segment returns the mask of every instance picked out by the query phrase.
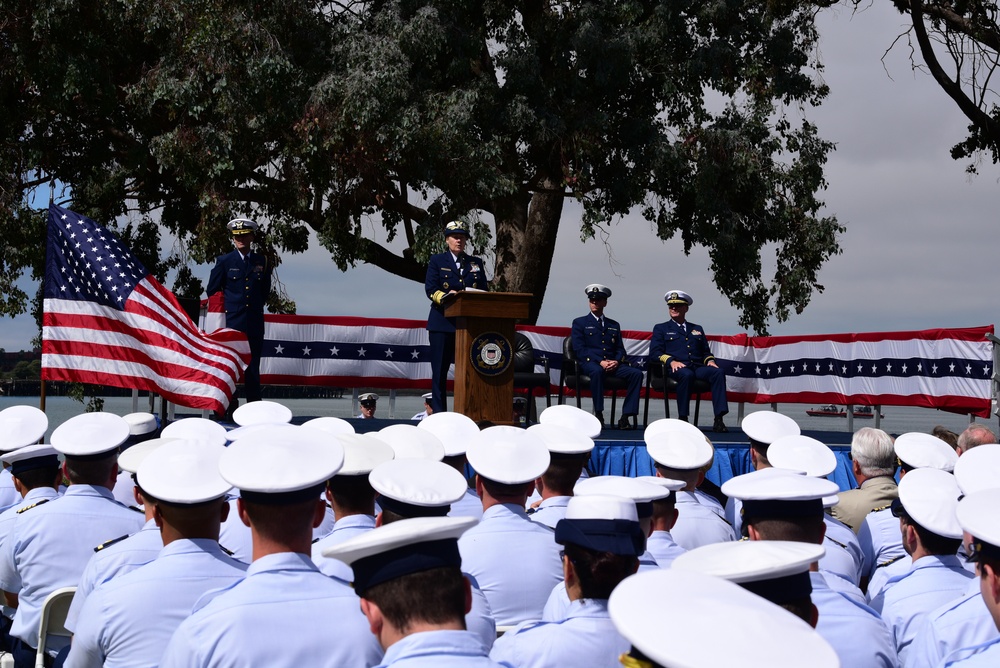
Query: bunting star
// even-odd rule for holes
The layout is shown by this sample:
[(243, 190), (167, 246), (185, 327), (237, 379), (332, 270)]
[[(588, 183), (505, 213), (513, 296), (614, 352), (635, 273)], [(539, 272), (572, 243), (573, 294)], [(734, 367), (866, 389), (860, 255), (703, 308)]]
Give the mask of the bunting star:
[(278, 344), (275, 348), (275, 354), (279, 355), (283, 354), (284, 348), (282, 345)]
[(331, 348), (331, 355), (334, 356), (338, 356), (339, 354), (339, 350), (340, 349), (335, 346)]

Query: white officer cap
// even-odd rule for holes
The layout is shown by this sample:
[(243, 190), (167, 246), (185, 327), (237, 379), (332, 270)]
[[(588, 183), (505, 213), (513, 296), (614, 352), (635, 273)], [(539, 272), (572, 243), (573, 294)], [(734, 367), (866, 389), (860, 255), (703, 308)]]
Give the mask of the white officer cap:
[(370, 485), (380, 494), (379, 503), (381, 508), (405, 517), (444, 516), (450, 511), (450, 506), (464, 496), (468, 486), (464, 476), (452, 467), (441, 462), (424, 459), (398, 459), (380, 464), (369, 475)]
[(344, 461), (344, 451), (339, 442), (323, 432), (299, 426), (294, 428), (270, 426), (259, 430), (232, 443), (220, 457), (219, 470), (224, 479), (239, 490), (244, 500), (265, 504), (287, 504), (319, 498), (327, 481), (341, 469)]
[(802, 435), (792, 435), (778, 438), (769, 445), (767, 455), (768, 460), (773, 467), (802, 472), (811, 477), (825, 477), (834, 471), (837, 466), (837, 458), (833, 451), (827, 446), (816, 439)]
[(364, 393), (359, 395), (359, 403), (372, 402), (377, 402), (379, 398), (378, 394), (368, 392), (370, 393)]
[(429, 403), (433, 397), (433, 393), (429, 392), (422, 395), (421, 394), (421, 398), (426, 402), (424, 403)]
[(297, 426), (290, 423), (282, 423), (268, 423), (252, 424), (232, 429), (226, 432), (226, 437), (230, 442), (234, 442), (247, 436), (258, 432), (265, 429), (282, 429), (295, 430)]
[(408, 459), (417, 458), (440, 462), (445, 456), (444, 446), (440, 439), (428, 430), (422, 430), (412, 424), (395, 424), (381, 429), (374, 436), (388, 444), (393, 450), (395, 454), (394, 459)]
[(140, 436), (155, 431), (157, 427), (157, 419), (152, 413), (146, 412), (135, 412), (124, 415), (123, 419), (129, 424), (130, 436)]
[(700, 469), (712, 461), (714, 454), (714, 449), (700, 434), (696, 436), (684, 431), (662, 431), (645, 437), (647, 454), (658, 464), (671, 469), (686, 470)]
[(752, 413), (746, 416), (741, 423), (741, 428), (749, 438), (757, 442), (767, 445), (784, 436), (801, 434), (800, 426), (791, 418), (776, 412), (764, 410)]
[(48, 419), (44, 412), (37, 408), (30, 406), (21, 405), (12, 406), (0, 411), (0, 451), (10, 451), (37, 442), (45, 433), (48, 427)]
[(17, 476), (26, 471), (42, 468), (55, 468), (59, 467), (58, 452), (49, 444), (33, 444), (21, 447), (5, 453), (0, 459), (5, 464), (9, 465), (11, 475)]
[(672, 492), (680, 491), (684, 488), (686, 484), (685, 482), (669, 478), (658, 476), (638, 476), (634, 479), (661, 486)]
[(826, 550), (822, 545), (792, 541), (743, 541), (708, 544), (684, 553), (672, 562), (671, 568), (681, 571), (692, 572), (718, 577), (741, 585), (746, 589), (776, 604), (781, 604), (803, 599), (811, 594), (812, 588), (809, 572), (811, 564), (819, 561), (825, 554)]
[(585, 287), (585, 293), (589, 299), (608, 299), (612, 294), (611, 289), (601, 284), (591, 284)]
[(149, 454), (153, 452), (166, 443), (173, 440), (181, 440), (172, 438), (165, 438), (161, 436), (161, 438), (150, 439), (129, 448), (120, 454), (118, 458), (118, 464), (119, 468), (131, 474), (135, 474), (141, 464)]
[(244, 218), (235, 218), (227, 223), (227, 227), (232, 235), (239, 235), (251, 233), (255, 233), (258, 229), (258, 224), (252, 220)]
[[(708, 575), (673, 569), (656, 569), (629, 576), (615, 588), (609, 599), (609, 614), (619, 633), (648, 658), (667, 668), (764, 668), (807, 665), (811, 668), (839, 668), (840, 662), (834, 650), (810, 625), (792, 613), (731, 582)], [(726, 629), (726, 642), (719, 642), (716, 631), (721, 628)]]
[(129, 425), (122, 417), (110, 413), (100, 412), (92, 412), (75, 416), (66, 421), (54, 430), (51, 436), (51, 444), (63, 455), (79, 458), (102, 458), (115, 451), (129, 437)]
[[(972, 493), (962, 499), (958, 504), (956, 512), (957, 519), (962, 529), (973, 536), (972, 547), (973, 556), (981, 553), (994, 559), (1000, 559), (1000, 492), (1000, 488), (995, 488), (983, 489)], [(968, 452), (972, 452), (984, 446), (978, 447)]]
[(953, 473), (959, 486), (964, 494), (968, 495), (986, 489), (1000, 488), (1000, 444), (992, 443), (978, 446), (964, 453), (955, 464)]
[(462, 414), (454, 412), (437, 412), (426, 417), (417, 424), (418, 429), (426, 430), (437, 436), (444, 446), (446, 457), (465, 455), (468, 443), (479, 436), (480, 429), (472, 419)]
[(590, 453), (595, 447), (593, 439), (584, 435), (579, 432), (567, 427), (550, 424), (540, 424), (529, 426), (527, 431), (542, 441), (551, 454), (573, 455)]
[(693, 305), (693, 298), (688, 293), (678, 290), (668, 290), (664, 295), (664, 300), (668, 305), (679, 304)]
[(478, 475), (499, 483), (516, 485), (533, 481), (546, 471), (550, 463), (550, 454), (542, 441), (525, 429), (509, 426), (494, 426), (483, 430), (468, 445), (467, 453), (468, 462)]
[(958, 500), (962, 493), (953, 475), (937, 468), (918, 468), (907, 473), (900, 479), (898, 503), (893, 503), (893, 514), (900, 517), (900, 509), (914, 522), (931, 532), (946, 538), (962, 538), (962, 531), (956, 516)]
[(458, 538), (468, 529), (478, 523), (477, 519), (466, 517), (418, 517), (390, 523), (323, 550), (323, 556), (336, 559), (352, 567), (354, 574), (353, 588), (361, 597), (372, 586), (415, 573), (443, 567), (460, 567), (461, 558), (458, 548)]
[(190, 439), (214, 442), (225, 445), (228, 440), (227, 435), (227, 430), (219, 423), (209, 419), (198, 417), (194, 417), (175, 420), (161, 430), (161, 438), (176, 439)]
[(909, 468), (932, 468), (950, 472), (954, 469), (956, 463), (959, 458), (954, 449), (944, 441), (930, 434), (919, 432), (908, 432), (896, 437), (894, 444), (894, 451), (901, 463)]
[(635, 504), (632, 500), (616, 496), (595, 494), (586, 496), (573, 496), (568, 503), (565, 517), (558, 522), (555, 529), (555, 542), (562, 545), (572, 544), (590, 550), (628, 556), (640, 556), (645, 550), (645, 535), (640, 526)]
[(188, 505), (202, 503), (223, 497), (232, 487), (219, 473), (219, 461), (226, 449), (222, 444), (203, 441), (180, 439), (166, 442), (148, 454), (139, 466), (136, 476), (137, 483), (142, 491), (156, 499), (169, 503)]
[(722, 485), (722, 494), (743, 500), (743, 518), (760, 517), (813, 517), (823, 515), (823, 498), (838, 494), (839, 488), (837, 484), (826, 479), (809, 477), (786, 469), (767, 468), (732, 478)]
[(247, 402), (233, 411), (233, 419), (239, 426), (246, 426), (262, 424), (289, 423), (292, 418), (292, 411), (281, 403), (270, 401)]
[(664, 486), (624, 476), (609, 475), (593, 477), (578, 481), (574, 488), (574, 496), (607, 495), (629, 499), (635, 504), (638, 515), (640, 519), (651, 517), (653, 513), (652, 501), (668, 498), (673, 491)]
[(602, 424), (595, 416), (579, 408), (566, 404), (561, 404), (548, 407), (539, 415), (539, 424), (562, 426), (573, 430), (589, 438), (594, 438), (599, 435), (602, 429)]
[(670, 432), (680, 432), (689, 434), (705, 440), (706, 436), (699, 428), (692, 424), (682, 420), (671, 418), (664, 418), (653, 421), (646, 426), (643, 436), (647, 442), (650, 437), (658, 434)]
[(346, 420), (334, 417), (317, 417), (304, 422), (302, 426), (322, 431), (331, 434), (352, 434), (356, 431), (353, 425)]
[(394, 458), (394, 451), (388, 444), (373, 436), (366, 434), (349, 433), (351, 434), (336, 434), (332, 436), (344, 450), (344, 462), (337, 476), (358, 475), (366, 475), (382, 463), (390, 461)]

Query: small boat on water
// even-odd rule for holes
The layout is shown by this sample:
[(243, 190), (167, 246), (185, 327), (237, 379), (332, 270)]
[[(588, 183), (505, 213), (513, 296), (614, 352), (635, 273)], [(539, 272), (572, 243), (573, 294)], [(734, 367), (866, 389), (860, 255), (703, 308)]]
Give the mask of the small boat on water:
[[(847, 417), (848, 414), (846, 408), (841, 408), (836, 405), (832, 404), (806, 410), (807, 415), (815, 417)], [(874, 409), (870, 406), (856, 406), (853, 413), (855, 418), (866, 419), (871, 419), (875, 416)], [(884, 418), (884, 414), (879, 414), (879, 418)]]
[(807, 415), (817, 417), (846, 417), (847, 414), (845, 410), (833, 404), (822, 406), (817, 409), (815, 408), (806, 410)]

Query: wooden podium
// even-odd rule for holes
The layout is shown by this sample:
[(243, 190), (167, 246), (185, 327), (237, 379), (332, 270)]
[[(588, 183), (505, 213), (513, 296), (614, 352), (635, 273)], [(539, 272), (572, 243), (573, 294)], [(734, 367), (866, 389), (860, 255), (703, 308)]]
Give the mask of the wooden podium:
[(497, 424), (511, 425), (513, 412), (513, 364), (515, 320), (529, 318), (531, 294), (461, 291), (445, 309), (445, 315), (456, 319), (454, 394), (454, 410), (476, 420), (489, 420)]

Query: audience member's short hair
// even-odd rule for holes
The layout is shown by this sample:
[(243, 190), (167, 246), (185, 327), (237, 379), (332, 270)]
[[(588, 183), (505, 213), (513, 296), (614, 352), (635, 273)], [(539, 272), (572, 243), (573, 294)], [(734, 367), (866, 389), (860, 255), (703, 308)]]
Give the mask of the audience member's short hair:
[(745, 518), (743, 526), (747, 528), (752, 526), (762, 540), (782, 540), (818, 544), (822, 543), (824, 532), (824, 515), (820, 515), (789, 518)]
[(894, 476), (897, 465), (897, 460), (894, 450), (892, 439), (884, 430), (868, 427), (859, 430), (853, 435), (851, 445), (851, 457), (858, 465), (862, 473), (867, 477), (886, 476)]
[(117, 471), (117, 451), (113, 451), (98, 459), (67, 457), (65, 461), (65, 473), (71, 484), (79, 484), (102, 485), (106, 484), (110, 477), (113, 470)]
[(971, 425), (958, 436), (957, 443), (957, 448), (960, 453), (965, 452), (974, 447), (985, 444), (996, 443), (997, 439), (993, 431), (984, 425), (976, 423)]
[(541, 477), (547, 489), (560, 495), (571, 496), (575, 485), (580, 476), (583, 469), (590, 456), (590, 452), (583, 454), (550, 453), (550, 464), (546, 471)]
[(350, 513), (370, 513), (376, 494), (369, 481), (368, 475), (364, 475), (349, 475), (335, 476), (328, 481), (327, 486), (334, 503), (343, 510)]
[(437, 625), (459, 623), (465, 628), (465, 592), (464, 577), (459, 567), (441, 567), (402, 576), (370, 587), (358, 595), (376, 604), (386, 620), (402, 633), (408, 633), (413, 623), (423, 623)]
[(958, 450), (958, 434), (941, 425), (937, 425), (932, 429), (931, 434), (949, 444), (954, 449)]
[(564, 547), (565, 554), (573, 565), (580, 584), (583, 599), (608, 599), (613, 589), (623, 580), (634, 573), (638, 565), (638, 557), (590, 550), (568, 542)]

